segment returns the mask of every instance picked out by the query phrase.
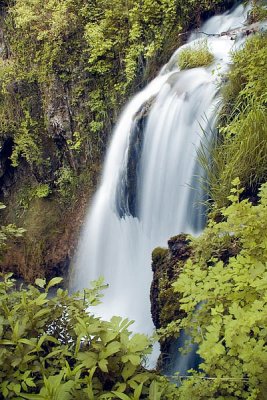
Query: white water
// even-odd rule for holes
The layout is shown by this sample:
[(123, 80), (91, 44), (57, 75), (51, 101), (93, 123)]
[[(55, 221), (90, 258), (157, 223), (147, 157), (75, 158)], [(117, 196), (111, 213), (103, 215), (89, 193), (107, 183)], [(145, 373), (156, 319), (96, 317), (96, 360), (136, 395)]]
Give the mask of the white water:
[[(102, 275), (110, 286), (106, 292), (103, 305), (99, 306), (98, 313), (106, 319), (114, 315), (120, 315), (135, 320), (134, 330), (151, 334), (153, 329), (150, 313), (150, 303), (149, 294), (152, 277), (151, 266), (151, 252), (157, 245), (165, 246), (170, 236), (183, 232), (195, 234), (199, 233), (204, 223), (203, 209), (195, 205), (203, 196), (194, 176), (202, 174), (196, 162), (196, 150), (200, 144), (204, 131), (210, 132), (214, 126), (218, 105), (218, 88), (221, 73), (226, 70), (229, 59), (229, 52), (235, 43), (228, 37), (208, 37), (208, 45), (216, 59), (214, 65), (207, 68), (198, 68), (180, 72), (175, 64), (181, 48), (176, 52), (157, 78), (150, 83), (143, 91), (136, 95), (125, 109), (115, 130), (106, 159), (101, 184), (95, 196), (84, 225), (72, 274), (72, 288), (79, 289), (89, 286), (89, 282)], [(127, 195), (121, 181), (127, 181), (126, 170), (130, 149), (131, 130), (136, 114), (145, 102), (157, 95), (147, 121), (142, 148), (139, 161), (135, 205), (137, 217), (131, 216), (127, 206), (122, 206), (118, 211), (118, 203), (123, 204), (127, 203)], [(200, 30), (208, 33), (217, 33), (241, 26), (245, 19), (243, 7), (239, 6), (233, 13), (211, 18)], [(190, 39), (191, 44), (206, 36), (194, 34)]]

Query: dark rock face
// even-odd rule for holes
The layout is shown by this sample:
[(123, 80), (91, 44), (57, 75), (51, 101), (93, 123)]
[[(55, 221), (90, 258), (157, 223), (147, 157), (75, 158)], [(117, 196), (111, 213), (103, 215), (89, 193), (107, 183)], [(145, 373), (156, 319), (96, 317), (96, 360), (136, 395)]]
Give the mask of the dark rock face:
[(176, 236), (169, 239), (168, 244), (169, 249), (171, 253), (171, 256), (177, 259), (178, 260), (186, 260), (190, 257), (191, 253), (190, 242), (186, 235), (185, 234), (181, 234)]
[[(174, 293), (172, 285), (179, 275), (187, 259), (191, 256), (192, 252), (189, 238), (184, 233), (171, 238), (168, 242), (168, 249), (158, 248), (154, 249), (152, 256), (152, 261), (153, 279), (150, 294), (152, 321), (157, 329), (166, 327), (168, 323), (177, 319), (181, 319), (185, 316), (184, 312), (180, 310), (179, 297), (176, 292), (174, 295)], [(158, 364), (159, 369), (164, 369), (169, 353), (172, 340), (160, 341), (161, 354)]]
[(11, 138), (7, 138), (3, 143), (1, 147), (0, 148), (0, 188), (6, 189), (12, 185), (14, 172), (14, 168), (12, 167), (10, 157), (12, 153), (13, 144), (13, 140)]
[(154, 97), (146, 102), (136, 114), (133, 121), (130, 136), (129, 144), (126, 157), (120, 179), (120, 183), (116, 191), (116, 204), (118, 215), (122, 218), (126, 216), (132, 216), (138, 218), (139, 214), (138, 193), (139, 195), (139, 184), (140, 162), (142, 153), (144, 134), (147, 120), (149, 113), (154, 101)]
[(74, 156), (72, 151), (68, 145), (68, 141), (71, 141), (76, 127), (73, 118), (73, 110), (70, 104), (71, 100), (71, 97), (67, 89), (59, 79), (55, 79), (53, 83), (47, 91), (45, 95), (47, 102), (45, 113), (46, 113), (47, 127), (48, 133), (53, 140), (59, 152), (61, 152), (66, 158), (69, 164), (74, 171), (76, 171), (78, 167), (78, 161)]

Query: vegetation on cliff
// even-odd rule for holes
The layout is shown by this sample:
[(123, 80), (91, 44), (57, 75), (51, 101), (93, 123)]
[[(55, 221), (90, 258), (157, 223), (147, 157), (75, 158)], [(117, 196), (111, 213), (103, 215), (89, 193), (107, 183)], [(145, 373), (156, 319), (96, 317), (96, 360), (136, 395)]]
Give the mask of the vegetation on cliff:
[[(179, 323), (180, 328), (185, 328), (190, 334), (194, 342), (198, 344), (198, 353), (203, 361), (200, 365), (201, 372), (184, 383), (182, 391), (184, 398), (202, 399), (211, 398), (223, 398), (264, 399), (266, 394), (267, 354), (266, 344), (267, 340), (266, 328), (267, 306), (266, 292), (267, 288), (266, 250), (267, 236), (267, 187), (265, 183), (262, 187), (259, 194), (260, 200), (258, 205), (254, 206), (246, 199), (240, 202), (240, 181), (236, 179), (228, 199), (231, 204), (227, 207), (220, 209), (221, 217), (221, 222), (215, 222), (211, 219), (207, 227), (199, 238), (192, 239), (193, 255), (186, 263), (183, 270), (178, 279), (174, 284), (174, 290), (180, 294), (180, 309), (187, 314)], [(207, 384), (204, 377), (208, 377), (213, 380)]]
[[(7, 254), (2, 266), (29, 280), (34, 280), (37, 275), (53, 276), (53, 269), (62, 274), (68, 263), (89, 196), (95, 188), (104, 151), (112, 128), (117, 119), (119, 110), (129, 97), (155, 75), (157, 71), (187, 36), (180, 34), (199, 24), (202, 17), (225, 8), (232, 1), (214, 0), (188, 1), (173, 0), (117, 1), (53, 0), (34, 0), (28, 1), (16, 0), (1, 2), (0, 11), (0, 153), (2, 161), (0, 167), (0, 199), (8, 206), (5, 212), (5, 223), (15, 223), (28, 229), (22, 242), (14, 244), (13, 249)], [(32, 215), (35, 215), (35, 227), (32, 233)]]

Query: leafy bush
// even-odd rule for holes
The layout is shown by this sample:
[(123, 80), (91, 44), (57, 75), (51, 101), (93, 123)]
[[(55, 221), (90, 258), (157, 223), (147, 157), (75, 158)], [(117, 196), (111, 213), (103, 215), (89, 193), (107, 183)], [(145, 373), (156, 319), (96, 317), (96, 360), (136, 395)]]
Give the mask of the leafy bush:
[(30, 399), (34, 400), (117, 399), (127, 400), (150, 399), (175, 399), (175, 388), (162, 378), (151, 372), (145, 370), (141, 365), (142, 360), (150, 351), (150, 342), (146, 336), (139, 334), (131, 335), (127, 328), (133, 323), (118, 317), (113, 317), (110, 322), (103, 321), (91, 314), (91, 307), (99, 302), (99, 290), (103, 288), (102, 281), (95, 282), (93, 288), (70, 296), (67, 291), (59, 288), (54, 296), (48, 295), (48, 290), (61, 282), (62, 278), (54, 278), (47, 285), (45, 280), (37, 279), (34, 286), (16, 288), (10, 274), (4, 276), (0, 284), (0, 392), (5, 399)]
[(207, 43), (207, 41), (202, 41), (204, 42), (200, 42), (196, 45), (187, 47), (179, 53), (178, 61), (178, 65), (181, 70), (192, 68), (200, 67), (209, 65), (213, 62), (214, 58), (213, 54), (210, 52)]
[(239, 189), (240, 181), (236, 178), (228, 199), (232, 204), (219, 210), (223, 219), (217, 223), (211, 218), (208, 225), (200, 237), (193, 239), (194, 255), (186, 264), (183, 271), (174, 285), (175, 291), (182, 295), (181, 308), (188, 314), (180, 323), (180, 328), (186, 329), (190, 334), (194, 342), (198, 344), (198, 353), (203, 361), (200, 366), (202, 373), (198, 374), (184, 382), (181, 389), (181, 399), (205, 399), (209, 398), (228, 399), (253, 399), (262, 400), (266, 399), (267, 351), (267, 333), (266, 329), (267, 319), (267, 267), (266, 263), (267, 235), (267, 183), (262, 186), (259, 194), (260, 200), (259, 205), (253, 206), (248, 200), (238, 201), (242, 190)]

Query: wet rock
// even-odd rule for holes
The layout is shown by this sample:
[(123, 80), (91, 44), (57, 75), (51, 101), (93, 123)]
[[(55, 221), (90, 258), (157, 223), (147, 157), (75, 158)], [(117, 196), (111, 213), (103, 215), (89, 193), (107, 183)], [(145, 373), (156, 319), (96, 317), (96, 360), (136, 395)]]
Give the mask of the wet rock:
[[(179, 294), (175, 293), (174, 292), (172, 285), (177, 279), (183, 268), (187, 259), (193, 254), (189, 237), (185, 234), (180, 234), (169, 239), (168, 244), (168, 248), (155, 248), (152, 254), (152, 261), (153, 279), (150, 292), (151, 310), (152, 319), (154, 324), (157, 329), (166, 327), (171, 322), (185, 317), (185, 313), (180, 309)], [(161, 353), (157, 365), (159, 370), (164, 370), (168, 363), (170, 351), (173, 341), (172, 337), (164, 340), (160, 340), (160, 347)]]
[(117, 188), (116, 195), (116, 203), (118, 215), (122, 218), (128, 216), (139, 217), (139, 211), (138, 197), (139, 193), (139, 180), (140, 162), (142, 153), (144, 134), (148, 115), (154, 102), (155, 97), (152, 97), (145, 103), (142, 106), (137, 112), (134, 117), (130, 134), (129, 146), (128, 147), (124, 163), (127, 167), (123, 169), (120, 180), (120, 184)]
[(185, 260), (189, 258), (191, 253), (190, 242), (187, 235), (183, 234), (180, 234), (169, 239), (168, 244), (171, 255), (179, 260)]

